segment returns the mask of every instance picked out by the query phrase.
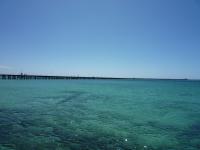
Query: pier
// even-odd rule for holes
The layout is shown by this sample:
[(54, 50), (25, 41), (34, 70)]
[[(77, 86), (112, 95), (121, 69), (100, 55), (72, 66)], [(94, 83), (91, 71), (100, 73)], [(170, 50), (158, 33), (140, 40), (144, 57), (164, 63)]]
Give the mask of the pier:
[(0, 74), (0, 79), (3, 80), (64, 80), (79, 79), (123, 79), (125, 78), (120, 78), (104, 77), (87, 77), (71, 76), (59, 76), (43, 75), (35, 75), (19, 74)]
[(183, 81), (186, 80), (184, 81), (191, 80), (186, 78), (184, 79), (175, 79), (159, 78), (125, 78), (109, 77), (92, 77), (76, 76), (61, 76), (45, 75), (36, 75), (24, 74), (20, 73), (22, 74), (0, 74), (0, 80), (69, 80), (86, 79), (114, 79), (112, 80), (116, 79), (131, 80), (150, 80), (148, 81), (155, 80), (175, 80), (179, 81), (179, 80)]

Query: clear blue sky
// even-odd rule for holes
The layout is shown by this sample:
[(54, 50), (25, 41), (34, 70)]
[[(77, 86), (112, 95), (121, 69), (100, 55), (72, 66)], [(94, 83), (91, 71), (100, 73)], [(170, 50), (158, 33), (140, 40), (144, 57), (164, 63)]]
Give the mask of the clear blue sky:
[(18, 73), (22, 71), (26, 73), (64, 75), (99, 76), (130, 77), (180, 78), (200, 78), (200, 0), (0, 0), (0, 73)]

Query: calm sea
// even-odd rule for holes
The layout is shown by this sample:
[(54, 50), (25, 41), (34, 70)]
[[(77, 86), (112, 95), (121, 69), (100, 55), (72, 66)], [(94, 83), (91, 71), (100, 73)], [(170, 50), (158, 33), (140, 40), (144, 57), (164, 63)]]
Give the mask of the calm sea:
[(0, 80), (0, 150), (101, 150), (194, 150), (200, 150), (200, 81), (162, 80), (29, 80), (25, 81), (9, 80)]

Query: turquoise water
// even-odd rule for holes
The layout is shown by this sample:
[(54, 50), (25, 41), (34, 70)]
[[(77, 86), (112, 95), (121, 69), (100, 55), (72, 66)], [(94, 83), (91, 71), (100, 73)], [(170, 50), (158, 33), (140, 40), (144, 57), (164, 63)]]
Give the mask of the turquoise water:
[(29, 80), (25, 81), (9, 80), (0, 80), (0, 150), (80, 150), (139, 150), (196, 150), (200, 149), (200, 81), (150, 80), (49, 80)]

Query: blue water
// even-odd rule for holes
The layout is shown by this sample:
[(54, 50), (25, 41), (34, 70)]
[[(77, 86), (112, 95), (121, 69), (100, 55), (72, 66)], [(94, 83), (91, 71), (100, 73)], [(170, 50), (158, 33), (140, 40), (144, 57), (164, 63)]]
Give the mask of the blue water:
[(101, 150), (200, 150), (200, 81), (168, 80), (25, 80), (0, 80), (0, 150)]

